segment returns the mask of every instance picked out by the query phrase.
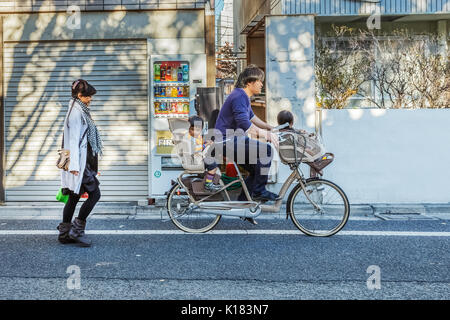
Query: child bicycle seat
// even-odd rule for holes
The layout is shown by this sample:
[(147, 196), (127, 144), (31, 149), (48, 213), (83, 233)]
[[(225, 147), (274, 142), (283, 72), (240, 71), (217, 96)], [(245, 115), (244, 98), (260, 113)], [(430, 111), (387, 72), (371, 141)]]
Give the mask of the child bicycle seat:
[(189, 122), (185, 119), (168, 119), (169, 124), (169, 128), (173, 136), (173, 140), (175, 147), (176, 153), (180, 159), (183, 167), (186, 171), (193, 172), (201, 173), (205, 171), (205, 167), (202, 154), (195, 154), (192, 147), (191, 142), (185, 138), (188, 132), (189, 128)]

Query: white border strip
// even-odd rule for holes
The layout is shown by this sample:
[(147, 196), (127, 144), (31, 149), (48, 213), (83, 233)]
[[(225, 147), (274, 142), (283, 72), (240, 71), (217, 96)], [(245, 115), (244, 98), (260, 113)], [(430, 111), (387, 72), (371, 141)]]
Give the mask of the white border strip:
[[(450, 232), (435, 232), (401, 231), (358, 231), (341, 231), (336, 234), (338, 236), (398, 236), (421, 237), (450, 237)], [(195, 235), (177, 230), (88, 230), (85, 234), (94, 235)], [(200, 235), (305, 235), (297, 230), (213, 230)], [(59, 231), (47, 230), (0, 230), (0, 236), (15, 235), (57, 235)]]
[[(140, 215), (142, 214), (134, 215), (95, 215), (89, 216), (89, 219), (102, 220), (127, 220), (131, 221), (136, 220), (155, 220), (170, 221), (168, 214), (164, 212), (161, 219), (161, 214), (153, 215)], [(61, 220), (62, 216), (58, 215), (0, 215), (0, 220)], [(286, 216), (284, 212), (282, 215), (277, 214), (273, 215), (262, 215), (257, 217), (256, 219), (261, 220), (286, 220)], [(348, 221), (383, 221), (382, 219), (375, 217), (354, 216), (350, 216)], [(222, 219), (236, 219), (239, 217), (232, 217), (222, 216)]]

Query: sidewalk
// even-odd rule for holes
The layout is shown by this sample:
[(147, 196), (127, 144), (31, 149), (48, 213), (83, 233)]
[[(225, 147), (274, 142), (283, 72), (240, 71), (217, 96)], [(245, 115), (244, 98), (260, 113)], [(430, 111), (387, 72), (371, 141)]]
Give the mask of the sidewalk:
[[(355, 204), (351, 205), (350, 217), (380, 217), (378, 218), (397, 216), (406, 216), (450, 218), (450, 203), (443, 204)], [(0, 206), (0, 219), (7, 217), (10, 218), (16, 217), (20, 218), (57, 217), (61, 216), (64, 204), (56, 202), (7, 202)], [(141, 205), (136, 202), (99, 202), (92, 212), (96, 215), (125, 215), (132, 216), (161, 217), (166, 218), (167, 214), (163, 202), (160, 202), (155, 205)], [(283, 217), (286, 210), (285, 205), (283, 205), (280, 214), (276, 213), (272, 215)], [(77, 207), (81, 206), (81, 202)]]

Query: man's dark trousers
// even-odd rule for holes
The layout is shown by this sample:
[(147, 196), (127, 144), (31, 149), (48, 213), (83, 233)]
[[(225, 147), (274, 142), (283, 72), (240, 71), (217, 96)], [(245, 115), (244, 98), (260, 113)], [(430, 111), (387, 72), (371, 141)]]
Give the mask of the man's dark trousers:
[(261, 194), (265, 189), (268, 179), (268, 173), (271, 165), (272, 155), (272, 150), (269, 144), (260, 142), (252, 139), (246, 136), (235, 136), (232, 141), (223, 144), (223, 154), (229, 159), (233, 159), (237, 164), (242, 166), (245, 170), (249, 172), (249, 176), (245, 180), (246, 185), (251, 196)]

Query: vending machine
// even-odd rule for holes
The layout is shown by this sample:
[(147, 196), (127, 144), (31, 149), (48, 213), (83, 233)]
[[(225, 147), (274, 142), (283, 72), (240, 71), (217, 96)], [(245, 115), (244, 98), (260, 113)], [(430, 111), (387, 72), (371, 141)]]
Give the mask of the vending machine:
[(149, 92), (150, 96), (149, 129), (149, 186), (150, 198), (156, 199), (164, 196), (171, 186), (171, 180), (175, 180), (183, 170), (180, 162), (173, 152), (174, 147), (168, 122), (168, 118), (179, 118), (186, 119), (190, 116), (196, 114), (195, 107), (195, 97), (197, 87), (206, 86), (206, 54), (185, 55), (152, 55), (149, 62), (150, 70)]

